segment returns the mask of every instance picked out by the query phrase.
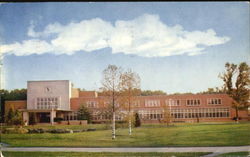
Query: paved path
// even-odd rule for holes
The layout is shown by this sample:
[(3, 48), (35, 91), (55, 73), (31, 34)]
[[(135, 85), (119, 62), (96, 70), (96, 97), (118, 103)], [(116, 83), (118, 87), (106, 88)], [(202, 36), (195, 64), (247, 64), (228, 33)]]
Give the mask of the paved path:
[(232, 152), (249, 151), (250, 153), (250, 146), (236, 146), (234, 147), (130, 147), (108, 148), (82, 148), (78, 147), (80, 148), (73, 147), (75, 148), (63, 147), (2, 147), (2, 151), (44, 151), (53, 152), (57, 151), (70, 152), (213, 152), (214, 154), (218, 154)]

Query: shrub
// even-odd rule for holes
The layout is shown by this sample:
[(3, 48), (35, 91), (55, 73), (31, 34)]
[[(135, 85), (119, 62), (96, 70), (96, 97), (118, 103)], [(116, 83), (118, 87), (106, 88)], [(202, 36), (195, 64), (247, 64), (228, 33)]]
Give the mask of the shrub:
[(3, 133), (10, 134), (23, 134), (28, 133), (28, 130), (24, 128), (5, 128), (3, 131)]
[(39, 128), (37, 129), (28, 129), (28, 133), (45, 133), (47, 131), (45, 129)]
[(55, 117), (54, 120), (54, 122), (62, 123), (60, 122), (63, 121), (63, 118), (59, 117)]

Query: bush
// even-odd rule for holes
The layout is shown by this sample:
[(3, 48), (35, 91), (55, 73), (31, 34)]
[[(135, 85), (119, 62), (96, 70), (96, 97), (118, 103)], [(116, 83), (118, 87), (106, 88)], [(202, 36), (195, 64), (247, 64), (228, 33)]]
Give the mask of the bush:
[(45, 133), (47, 131), (45, 129), (39, 128), (37, 129), (28, 129), (28, 133)]
[(59, 122), (63, 121), (63, 118), (59, 117), (55, 117), (54, 119), (54, 123), (55, 122), (61, 123)]
[(5, 128), (3, 131), (3, 133), (8, 134), (23, 134), (28, 133), (28, 130), (24, 128)]
[(53, 133), (73, 133), (73, 130), (67, 129), (50, 129), (52, 130), (48, 130), (48, 132)]

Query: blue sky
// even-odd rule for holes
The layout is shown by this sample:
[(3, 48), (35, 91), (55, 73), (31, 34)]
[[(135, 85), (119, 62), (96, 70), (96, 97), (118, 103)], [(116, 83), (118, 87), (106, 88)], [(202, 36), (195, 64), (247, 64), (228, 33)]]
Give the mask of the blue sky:
[(0, 51), (4, 56), (4, 73), (6, 89), (25, 88), (27, 80), (63, 80), (68, 79), (72, 81), (76, 87), (91, 90), (96, 90), (101, 86), (102, 72), (110, 63), (125, 68), (130, 68), (141, 76), (141, 89), (162, 90), (168, 93), (183, 92), (199, 92), (211, 87), (222, 86), (223, 82), (217, 76), (224, 71), (224, 64), (228, 62), (239, 63), (244, 61), (250, 64), (249, 37), (249, 3), (245, 2), (122, 2), (113, 3), (109, 2), (68, 2), (56, 3), (49, 2), (45, 3), (0, 3)]

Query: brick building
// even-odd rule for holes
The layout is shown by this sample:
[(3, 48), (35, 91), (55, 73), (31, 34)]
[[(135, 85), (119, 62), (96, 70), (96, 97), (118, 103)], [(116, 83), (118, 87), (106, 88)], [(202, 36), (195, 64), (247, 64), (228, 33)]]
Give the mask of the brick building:
[[(98, 93), (94, 91), (81, 91), (78, 89), (74, 88), (71, 82), (67, 80), (57, 80), (53, 81), (28, 81), (27, 86), (27, 101), (5, 101), (5, 114), (7, 113), (10, 107), (22, 111), (23, 115), (23, 120), (28, 122), (31, 114), (33, 113), (37, 122), (44, 123), (49, 122), (53, 123), (55, 117), (60, 117), (67, 121), (73, 121), (77, 120), (77, 112), (81, 105), (85, 105), (91, 112), (93, 117), (93, 121), (98, 122), (102, 122), (108, 120), (109, 116), (102, 111), (106, 111), (110, 103), (110, 98), (103, 96), (98, 96)], [(170, 111), (172, 117), (172, 121), (177, 122), (194, 122), (198, 121), (202, 122), (211, 121), (232, 121), (233, 117), (235, 117), (235, 111), (232, 107), (232, 100), (227, 94), (180, 94), (176, 95), (146, 96), (138, 96), (134, 98), (131, 104), (131, 108), (133, 113), (137, 112), (144, 123), (157, 123), (162, 122), (166, 110)], [(121, 101), (117, 101), (115, 105), (118, 108), (117, 113), (117, 120), (123, 120), (127, 114), (126, 104)], [(239, 114), (242, 120), (248, 120), (248, 115), (247, 111), (240, 111)]]

